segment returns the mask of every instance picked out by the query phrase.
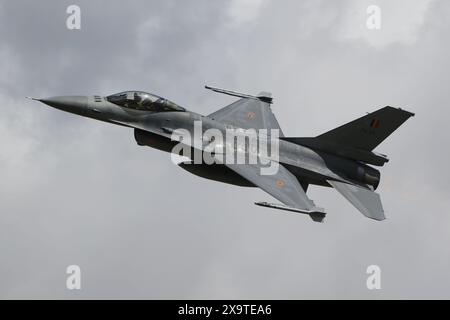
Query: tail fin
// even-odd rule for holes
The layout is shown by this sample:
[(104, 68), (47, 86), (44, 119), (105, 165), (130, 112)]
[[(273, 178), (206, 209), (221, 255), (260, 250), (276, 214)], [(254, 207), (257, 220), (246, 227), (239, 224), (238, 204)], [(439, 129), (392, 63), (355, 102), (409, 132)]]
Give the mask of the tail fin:
[(383, 141), (410, 117), (415, 115), (413, 113), (397, 108), (387, 106), (348, 123), (325, 133), (317, 137), (320, 140), (324, 140), (331, 143), (355, 148), (367, 151), (371, 151)]

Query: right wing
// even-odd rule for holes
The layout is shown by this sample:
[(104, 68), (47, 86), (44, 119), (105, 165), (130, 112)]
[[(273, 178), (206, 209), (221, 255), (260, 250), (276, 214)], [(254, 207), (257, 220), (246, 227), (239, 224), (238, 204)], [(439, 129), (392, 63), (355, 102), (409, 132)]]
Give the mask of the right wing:
[(208, 117), (228, 125), (238, 128), (247, 129), (254, 129), (258, 130), (263, 129), (268, 129), (268, 135), (270, 135), (270, 129), (278, 129), (280, 138), (284, 136), (279, 124), (271, 110), (270, 106), (272, 99), (270, 93), (262, 92), (256, 96), (251, 96), (217, 88), (205, 87), (217, 92), (240, 97), (242, 98), (227, 106), (207, 116)]
[(277, 173), (273, 175), (261, 175), (260, 170), (261, 166), (252, 164), (226, 164), (226, 166), (269, 194), (284, 204), (285, 205), (266, 203), (268, 202), (256, 202), (257, 205), (295, 212), (307, 214), (315, 221), (322, 222), (325, 216), (325, 213), (322, 208), (317, 208), (312, 200), (309, 199), (296, 177), (280, 164)]
[(385, 219), (384, 212), (379, 194), (376, 193), (368, 189), (358, 186), (336, 181), (329, 180), (328, 183), (332, 186), (342, 195), (349, 201), (363, 214), (367, 217), (372, 219), (381, 221)]

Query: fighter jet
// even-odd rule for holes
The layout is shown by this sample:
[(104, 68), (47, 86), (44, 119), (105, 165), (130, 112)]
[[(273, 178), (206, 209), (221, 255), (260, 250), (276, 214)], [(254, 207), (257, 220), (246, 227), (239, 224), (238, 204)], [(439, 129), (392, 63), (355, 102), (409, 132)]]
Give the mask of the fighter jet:
[[(278, 159), (268, 158), (264, 165), (277, 164), (277, 170), (272, 174), (262, 174), (263, 162), (251, 163), (229, 163), (225, 161), (210, 163), (197, 163), (188, 155), (189, 160), (179, 163), (180, 167), (200, 177), (244, 187), (258, 187), (282, 203), (255, 202), (256, 205), (309, 215), (313, 221), (322, 222), (326, 214), (323, 208), (319, 208), (306, 194), (310, 184), (334, 188), (365, 216), (375, 220), (384, 220), (385, 216), (379, 194), (375, 192), (380, 182), (380, 172), (373, 166), (383, 166), (388, 160), (388, 156), (372, 151), (410, 117), (415, 114), (398, 108), (387, 106), (327, 132), (315, 137), (285, 137), (271, 109), (272, 97), (270, 93), (262, 92), (256, 96), (213, 87), (204, 87), (216, 92), (240, 98), (226, 107), (206, 116), (190, 111), (169, 100), (150, 93), (138, 91), (127, 91), (107, 96), (60, 96), (41, 99), (33, 99), (60, 110), (134, 129), (134, 136), (138, 145), (146, 146), (173, 153), (175, 146), (181, 142), (174, 138), (174, 133), (182, 129), (193, 134), (195, 122), (201, 122), (203, 134), (209, 129), (216, 129), (222, 132), (229, 130), (267, 130), (266, 139), (271, 141), (275, 138), (278, 149)], [(203, 137), (200, 144), (183, 141), (185, 145), (203, 153), (208, 152), (206, 148), (212, 141)], [(275, 136), (270, 132), (279, 132)], [(244, 149), (244, 153), (253, 152)]]

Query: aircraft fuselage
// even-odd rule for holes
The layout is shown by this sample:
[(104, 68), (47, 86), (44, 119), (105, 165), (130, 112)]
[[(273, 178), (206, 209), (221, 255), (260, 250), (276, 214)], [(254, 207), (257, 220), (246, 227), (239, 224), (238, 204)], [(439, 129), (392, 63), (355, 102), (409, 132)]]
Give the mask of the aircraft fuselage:
[[(134, 133), (137, 143), (167, 152), (172, 152), (173, 148), (178, 142), (171, 140), (171, 133), (178, 129), (185, 129), (193, 135), (195, 129), (193, 124), (197, 121), (201, 121), (202, 134), (209, 129), (216, 129), (225, 134), (228, 126), (216, 120), (185, 110), (180, 112), (174, 111), (149, 112), (145, 110), (138, 110), (122, 107), (110, 102), (106, 98), (98, 96), (66, 96), (38, 100), (44, 103), (58, 109), (79, 115), (135, 129)], [(379, 171), (360, 162), (319, 151), (287, 141), (279, 140), (279, 163), (285, 165), (302, 183), (329, 186), (327, 179), (364, 185), (372, 185), (375, 189), (378, 185), (380, 177)], [(243, 186), (252, 186), (254, 185), (233, 172), (220, 165), (207, 166), (195, 163), (190, 166), (185, 164), (182, 168), (196, 175), (222, 182)]]

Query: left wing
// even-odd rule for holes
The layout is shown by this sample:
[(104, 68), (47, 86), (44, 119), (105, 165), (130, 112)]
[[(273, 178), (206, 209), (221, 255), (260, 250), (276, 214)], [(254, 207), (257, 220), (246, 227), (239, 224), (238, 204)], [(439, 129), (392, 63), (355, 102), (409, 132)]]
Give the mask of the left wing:
[(265, 191), (284, 204), (285, 205), (266, 203), (268, 202), (256, 202), (257, 205), (307, 214), (315, 221), (321, 222), (325, 217), (325, 213), (322, 208), (317, 208), (312, 200), (309, 199), (296, 177), (280, 164), (277, 174), (271, 175), (261, 175), (260, 170), (261, 166), (252, 164), (227, 164), (225, 165), (258, 187)]

